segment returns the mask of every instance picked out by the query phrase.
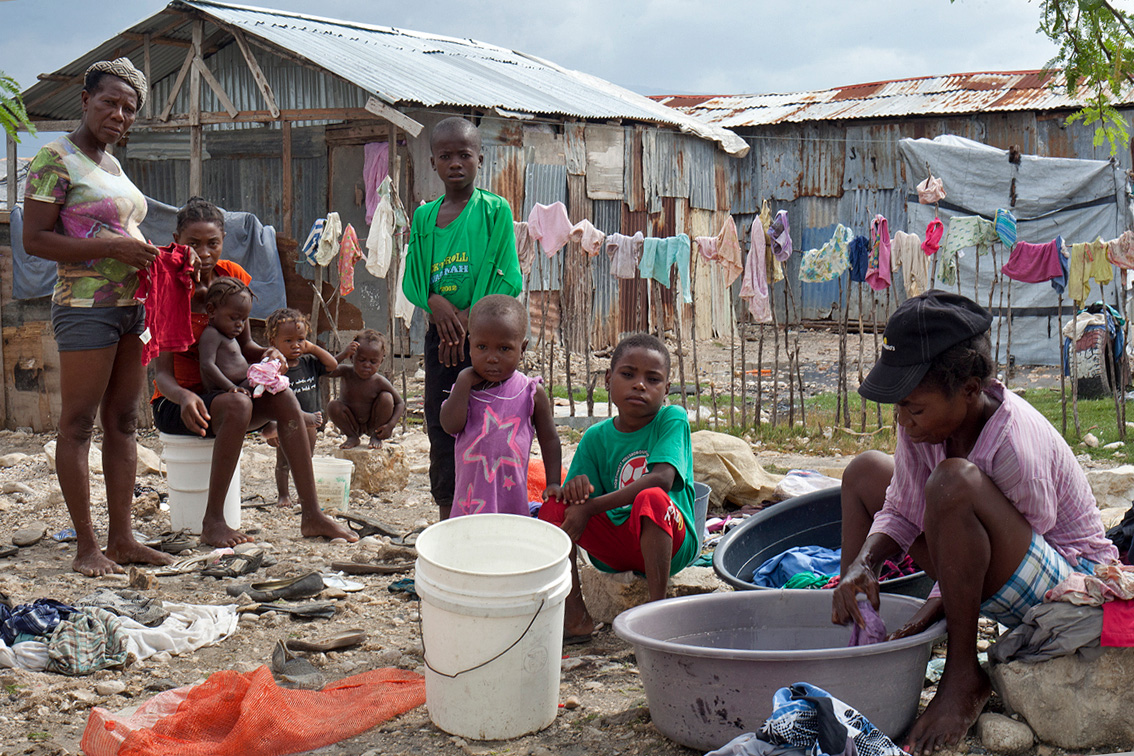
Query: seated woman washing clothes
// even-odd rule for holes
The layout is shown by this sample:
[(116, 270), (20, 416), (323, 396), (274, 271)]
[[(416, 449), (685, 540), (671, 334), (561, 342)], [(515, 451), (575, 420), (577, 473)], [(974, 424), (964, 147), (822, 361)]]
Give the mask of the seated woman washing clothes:
[(994, 379), (989, 334), (992, 314), (961, 295), (932, 290), (903, 302), (885, 326), (882, 355), (858, 390), (868, 400), (896, 405), (897, 443), (894, 457), (874, 451), (861, 454), (843, 474), (841, 580), (833, 595), (833, 622), (866, 626), (856, 598), (861, 592), (877, 610), (879, 603), (878, 573), (885, 561), (907, 552), (938, 584), (925, 604), (892, 638), (914, 635), (944, 616), (948, 634), (947, 662), (936, 694), (906, 736), (905, 749), (918, 756), (958, 742), (977, 719), (990, 695), (990, 681), (977, 660), (978, 615), (1011, 627), (1020, 624), (1026, 612), (1074, 571), (1091, 574), (1095, 564), (1117, 561), (1117, 551), (1106, 537), (1091, 489), (1070, 447), (1040, 412)]
[[(152, 402), (154, 421), (159, 431), (170, 434), (215, 437), (206, 508), (202, 523), (202, 541), (214, 546), (229, 547), (253, 540), (250, 536), (230, 527), (224, 519), (224, 500), (238, 461), (245, 433), (276, 421), (279, 445), (289, 462), (301, 503), (301, 534), (306, 537), (342, 538), (350, 542), (358, 541), (358, 536), (320, 511), (311, 462), (311, 450), (303, 413), (293, 392), (289, 388), (275, 394), (267, 392), (256, 398), (245, 392), (206, 392), (202, 384), (197, 342), (185, 352), (163, 352), (155, 359), (156, 389)], [(208, 201), (195, 196), (178, 213), (175, 241), (195, 249), (200, 261), (195, 271), (196, 285), (192, 305), (193, 336), (198, 341), (208, 322), (203, 296), (214, 279), (227, 276), (248, 284), (252, 278), (237, 264), (222, 259), (224, 232), (224, 215)], [(236, 339), (246, 360), (254, 365), (267, 355), (283, 360), (276, 349), (262, 347), (253, 342), (247, 321)]]

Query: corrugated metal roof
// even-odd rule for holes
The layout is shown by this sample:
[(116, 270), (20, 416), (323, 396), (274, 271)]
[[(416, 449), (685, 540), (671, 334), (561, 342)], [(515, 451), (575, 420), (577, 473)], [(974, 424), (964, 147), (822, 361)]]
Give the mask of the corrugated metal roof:
[[(589, 74), (570, 70), (530, 55), (475, 41), (271, 10), (199, 0), (174, 0), (164, 11), (133, 26), (128, 33), (157, 33), (171, 39), (188, 40), (191, 17), (183, 12), (199, 12), (215, 24), (237, 28), (286, 55), (297, 56), (349, 82), (390, 104), (419, 103), (423, 105), (483, 108), (590, 119), (629, 119), (669, 125), (719, 143), (729, 153), (742, 154), (748, 147), (735, 134), (678, 113), (661, 104)], [(77, 86), (60, 81), (41, 81), (24, 92), (31, 111), (37, 117), (62, 119), (78, 117)], [(78, 76), (94, 61), (118, 55), (128, 55), (140, 69), (143, 55), (141, 43), (120, 35), (59, 70), (60, 74)], [(184, 58), (184, 48), (154, 45), (151, 54), (152, 74), (155, 81), (177, 72)], [(206, 27), (206, 40), (211, 39), (211, 28)]]
[[(984, 112), (1037, 111), (1076, 109), (1082, 107), (1082, 102), (1064, 91), (1062, 73), (1054, 71), (1048, 79), (1041, 70), (956, 74), (860, 84), (823, 90), (783, 94), (700, 96), (658, 96), (653, 99), (711, 124), (730, 129), (784, 123)], [(1134, 103), (1134, 90), (1128, 90), (1115, 104)]]

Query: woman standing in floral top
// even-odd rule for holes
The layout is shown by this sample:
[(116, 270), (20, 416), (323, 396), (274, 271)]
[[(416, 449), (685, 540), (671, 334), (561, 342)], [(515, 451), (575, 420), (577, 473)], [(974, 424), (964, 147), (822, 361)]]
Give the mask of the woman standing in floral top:
[[(139, 270), (148, 267), (159, 251), (143, 239), (139, 226), (147, 211), (145, 198), (125, 175), (119, 162), (106, 151), (127, 133), (149, 90), (145, 77), (127, 58), (96, 63), (87, 70), (81, 96), (83, 116), (77, 130), (43, 147), (31, 162), (25, 195), (24, 246), (29, 253), (57, 263), (58, 275), (52, 299), (52, 324), (59, 351), (62, 404), (56, 456), (58, 478), (77, 537), (77, 552), (72, 568), (89, 577), (121, 572), (127, 563), (166, 564), (173, 558), (143, 545), (133, 536), (131, 510), (136, 467), (135, 429), (138, 398), (145, 380), (141, 362), (144, 309), (135, 299)], [(102, 451), (109, 521), (106, 550), (100, 549), (91, 518), (88, 454), (96, 413), (100, 413), (103, 431)]]

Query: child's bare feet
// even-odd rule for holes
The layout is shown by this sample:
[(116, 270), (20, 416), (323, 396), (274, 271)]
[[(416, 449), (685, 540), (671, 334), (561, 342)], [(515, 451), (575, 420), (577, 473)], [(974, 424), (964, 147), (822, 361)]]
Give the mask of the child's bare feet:
[(382, 444), (382, 440), (372, 436), (368, 445), (368, 449), (377, 449), (381, 448)]
[(252, 537), (228, 526), (226, 522), (222, 519), (213, 522), (207, 521), (203, 522), (202, 527), (201, 542), (219, 548), (233, 547), (241, 543), (247, 543), (255, 541)]
[(330, 539), (341, 538), (353, 543), (358, 541), (360, 537), (348, 527), (338, 523), (322, 512), (318, 511), (313, 513), (304, 512), (301, 518), (301, 534), (305, 537), (324, 537)]
[(286, 493), (279, 496), (277, 502), (277, 506), (283, 508), (290, 508), (294, 506), (293, 502), (290, 498), (289, 494)]
[(341, 444), (339, 448), (344, 449), (350, 449), (359, 446), (361, 442), (361, 438), (356, 436), (348, 436), (346, 440)]

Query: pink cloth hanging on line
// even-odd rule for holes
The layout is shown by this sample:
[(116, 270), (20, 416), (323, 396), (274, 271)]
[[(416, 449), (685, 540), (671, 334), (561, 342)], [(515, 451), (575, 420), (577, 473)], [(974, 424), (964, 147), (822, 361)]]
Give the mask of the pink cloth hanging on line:
[(1012, 280), (1027, 283), (1043, 283), (1062, 276), (1062, 268), (1059, 260), (1061, 243), (1058, 239), (1045, 244), (1034, 244), (1026, 242), (1017, 242), (1010, 252), (1008, 261), (1002, 266), (1001, 272)]
[(888, 229), (888, 220), (881, 215), (876, 215), (871, 223), (871, 243), (866, 280), (872, 289), (877, 291), (889, 288), (892, 282), (891, 273), (891, 241)]
[(944, 226), (939, 218), (934, 218), (927, 226), (925, 234), (925, 239), (921, 246), (923, 251), (927, 255), (933, 255), (938, 251), (944, 232)]
[(764, 228), (758, 215), (752, 222), (749, 239), (750, 243), (745, 265), (740, 293), (740, 298), (746, 301), (749, 311), (757, 323), (771, 322), (767, 283), (766, 243)]
[(541, 243), (546, 256), (551, 257), (566, 244), (573, 226), (569, 218), (565, 205), (558, 201), (550, 205), (535, 204), (529, 214), (528, 221), (528, 228), (530, 236)]
[(710, 261), (715, 260), (718, 254), (717, 243), (717, 237), (713, 236), (698, 236), (693, 239), (703, 259)]
[(1107, 242), (1107, 258), (1113, 264), (1126, 270), (1134, 269), (1134, 231), (1127, 230), (1115, 239)]
[(580, 244), (589, 257), (595, 257), (602, 248), (606, 238), (605, 234), (597, 229), (589, 220), (583, 219), (572, 227), (569, 236), (570, 240)]
[(717, 237), (717, 260), (724, 270), (724, 286), (729, 286), (743, 273), (744, 267), (741, 261), (741, 250), (738, 238), (738, 232), (734, 218), (729, 215)]
[(372, 142), (364, 145), (364, 153), (363, 176), (365, 192), (365, 220), (368, 225), (372, 223), (374, 214), (380, 202), (378, 188), (389, 173), (389, 147), (387, 142)]

